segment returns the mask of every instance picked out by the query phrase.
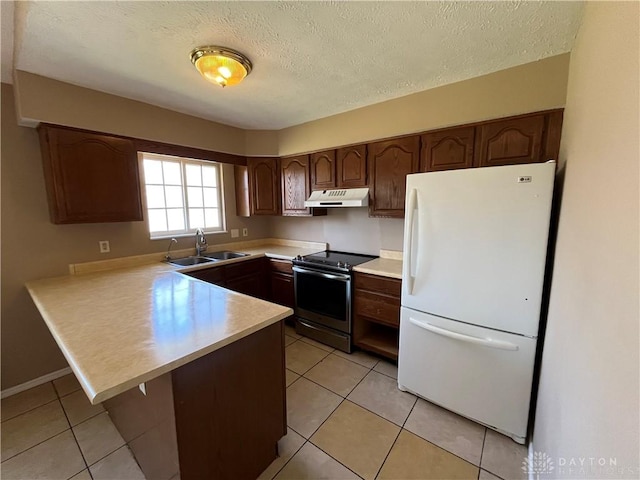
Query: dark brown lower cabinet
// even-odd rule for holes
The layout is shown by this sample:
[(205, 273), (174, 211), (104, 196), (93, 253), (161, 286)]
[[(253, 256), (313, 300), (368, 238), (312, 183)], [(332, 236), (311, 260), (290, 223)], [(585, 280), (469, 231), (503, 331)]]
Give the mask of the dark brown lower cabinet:
[(354, 292), (353, 341), (354, 345), (360, 348), (386, 357), (395, 361), (398, 359), (399, 330), (400, 310), (401, 280), (356, 272), (354, 276)]
[(238, 262), (224, 266), (225, 282), (225, 287), (238, 292), (258, 298), (267, 299), (267, 294), (268, 290), (266, 280), (265, 266), (267, 258), (260, 258), (258, 259)]
[(286, 434), (286, 397), (283, 322), (277, 322), (231, 344), (191, 362), (146, 383), (146, 396), (136, 387), (104, 402), (112, 420), (132, 451), (147, 479), (169, 480), (179, 473), (181, 480), (204, 479), (254, 480), (277, 457), (277, 441)]
[(263, 299), (268, 299), (269, 289), (267, 285), (266, 270), (265, 263), (268, 259), (262, 258), (252, 260), (245, 260), (235, 263), (217, 266), (185, 273), (187, 275), (214, 284), (224, 287), (237, 292)]
[(271, 259), (269, 263), (270, 292), (271, 294), (269, 300), (275, 303), (293, 308), (295, 307), (295, 299), (293, 273), (292, 266), (292, 262), (283, 260)]

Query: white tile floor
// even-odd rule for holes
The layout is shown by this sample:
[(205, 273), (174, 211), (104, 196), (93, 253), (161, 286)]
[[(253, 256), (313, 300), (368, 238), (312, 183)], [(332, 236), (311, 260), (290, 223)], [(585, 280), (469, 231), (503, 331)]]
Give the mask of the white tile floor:
[[(398, 389), (396, 383), (397, 369), (393, 364), (362, 352), (349, 355), (299, 336), (287, 326), (286, 344), (288, 433), (279, 443), (280, 455), (261, 476), (260, 480), (303, 479), (451, 479), (507, 480), (525, 478), (521, 466), (527, 450), (510, 439)], [(40, 478), (84, 480), (130, 480), (145, 479), (133, 456), (101, 405), (91, 406), (74, 376), (70, 375), (2, 400), (2, 434), (1, 468), (2, 478), (26, 480)]]
[(2, 400), (1, 413), (2, 460), (1, 469), (2, 478), (25, 480), (50, 478), (58, 480), (115, 479), (132, 480), (145, 478), (128, 448), (101, 405), (91, 405), (74, 376), (69, 375)]

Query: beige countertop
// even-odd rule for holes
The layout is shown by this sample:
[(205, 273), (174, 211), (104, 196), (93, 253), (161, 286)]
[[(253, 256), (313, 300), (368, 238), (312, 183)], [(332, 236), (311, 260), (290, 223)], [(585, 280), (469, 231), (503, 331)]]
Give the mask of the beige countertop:
[(389, 251), (381, 250), (380, 254), (380, 258), (358, 265), (353, 268), (354, 271), (364, 273), (382, 276), (391, 278), (402, 279), (402, 270), (403, 266), (402, 259), (402, 252)]
[[(115, 259), (111, 270), (106, 270), (103, 262), (94, 270), (85, 264), (73, 265), (71, 270), (79, 274), (28, 282), (27, 288), (50, 330), (91, 402), (96, 404), (218, 349), (291, 315), (293, 311), (289, 308), (231, 291), (179, 273), (233, 263), (263, 256), (286, 259), (322, 250), (316, 245), (284, 245), (275, 243), (235, 249), (251, 255), (247, 257), (193, 267), (177, 267), (157, 261), (128, 267), (124, 259)], [(128, 261), (134, 264), (140, 259)]]

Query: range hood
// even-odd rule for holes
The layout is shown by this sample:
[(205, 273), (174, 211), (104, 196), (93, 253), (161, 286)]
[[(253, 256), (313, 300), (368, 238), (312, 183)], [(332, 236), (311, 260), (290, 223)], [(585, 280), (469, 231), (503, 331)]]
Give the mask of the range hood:
[(363, 207), (368, 206), (369, 188), (355, 188), (353, 189), (338, 189), (313, 191), (310, 196), (305, 202), (305, 207)]

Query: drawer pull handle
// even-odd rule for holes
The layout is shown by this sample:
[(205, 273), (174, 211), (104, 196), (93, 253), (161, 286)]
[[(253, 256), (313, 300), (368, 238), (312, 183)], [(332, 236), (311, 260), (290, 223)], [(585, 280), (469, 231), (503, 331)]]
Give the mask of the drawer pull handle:
[(495, 340), (488, 338), (482, 338), (466, 335), (432, 325), (426, 322), (422, 322), (411, 317), (409, 317), (409, 322), (421, 328), (436, 334), (451, 338), (456, 340), (502, 350), (515, 351), (519, 350), (519, 346), (510, 342)]

